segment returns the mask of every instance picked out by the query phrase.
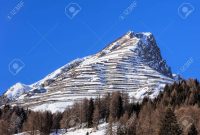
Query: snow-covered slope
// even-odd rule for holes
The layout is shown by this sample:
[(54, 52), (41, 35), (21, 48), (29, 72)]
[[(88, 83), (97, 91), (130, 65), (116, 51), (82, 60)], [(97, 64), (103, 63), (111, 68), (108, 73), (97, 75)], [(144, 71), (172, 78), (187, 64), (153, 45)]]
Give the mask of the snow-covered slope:
[(8, 98), (12, 100), (16, 99), (17, 98), (23, 94), (27, 92), (32, 89), (30, 86), (20, 83), (16, 83), (15, 85), (8, 89), (6, 93), (4, 95)]
[(71, 62), (56, 70), (50, 74), (48, 75), (43, 79), (29, 86), (33, 87), (31, 88), (40, 87), (42, 85), (48, 85), (48, 83), (51, 83), (53, 81), (60, 75), (64, 72), (66, 72), (75, 67), (79, 65), (79, 63), (80, 63), (85, 59), (78, 59), (74, 60)]
[[(88, 133), (90, 134), (88, 135), (105, 135), (106, 131), (106, 129), (108, 125), (107, 123), (101, 123), (103, 124), (99, 124), (98, 129), (99, 130), (94, 130), (94, 128), (87, 128), (73, 129), (75, 128), (68, 129), (68, 132), (65, 131), (65, 129), (62, 129), (57, 132), (59, 133), (57, 133), (54, 132), (49, 135), (85, 135)], [(28, 133), (26, 132), (22, 133), (14, 134), (16, 135), (28, 135)]]
[[(124, 35), (113, 42), (101, 51), (96, 54), (86, 57), (82, 59), (78, 59), (58, 69), (43, 79), (29, 86), (22, 90), (15, 86), (13, 86), (17, 94), (13, 94), (10, 90), (4, 95), (13, 100), (12, 104), (16, 104), (30, 108), (34, 110), (51, 110), (52, 112), (59, 111), (63, 111), (65, 107), (70, 106), (75, 101), (79, 101), (84, 98), (96, 97), (96, 96), (115, 91), (124, 91), (129, 92), (130, 96), (135, 97), (135, 100), (139, 100), (148, 94), (153, 99), (166, 84), (174, 82), (171, 71), (161, 56), (160, 51), (152, 34), (150, 33), (137, 33), (129, 32)], [(15, 96), (7, 96), (9, 95), (17, 95)]]

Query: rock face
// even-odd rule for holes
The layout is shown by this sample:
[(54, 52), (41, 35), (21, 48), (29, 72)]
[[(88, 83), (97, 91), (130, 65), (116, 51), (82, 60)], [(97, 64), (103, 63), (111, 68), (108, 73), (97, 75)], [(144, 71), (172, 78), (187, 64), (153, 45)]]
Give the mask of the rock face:
[[(49, 75), (40, 81), (30, 85), (32, 89), (24, 90), (24, 93), (19, 94), (13, 98), (11, 104), (16, 104), (36, 110), (51, 110), (52, 112), (59, 111), (63, 111), (65, 107), (69, 106), (75, 101), (79, 101), (80, 99), (94, 97), (104, 94), (108, 92), (119, 91), (124, 91), (129, 93), (135, 100), (139, 100), (146, 95), (150, 96), (152, 98), (156, 96), (163, 88), (166, 84), (174, 82), (170, 68), (168, 67), (166, 63), (162, 58), (160, 51), (152, 34), (150, 33), (137, 33), (129, 32), (115, 41), (114, 41), (101, 51), (94, 55), (89, 56), (82, 59), (78, 59), (62, 67)], [(39, 87), (47, 91), (34, 93), (34, 90)], [(8, 96), (5, 92), (4, 96)]]

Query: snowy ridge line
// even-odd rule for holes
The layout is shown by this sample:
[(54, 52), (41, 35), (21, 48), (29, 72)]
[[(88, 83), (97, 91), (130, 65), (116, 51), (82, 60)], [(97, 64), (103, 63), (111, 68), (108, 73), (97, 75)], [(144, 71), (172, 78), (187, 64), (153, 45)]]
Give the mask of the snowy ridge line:
[(79, 101), (84, 98), (89, 98), (91, 97), (96, 98), (99, 94), (102, 95), (108, 92), (118, 91), (127, 92), (135, 101), (139, 101), (146, 96), (153, 98), (161, 91), (162, 91), (166, 84), (170, 84), (174, 82), (170, 68), (162, 58), (159, 47), (157, 45), (153, 35), (150, 33), (137, 33), (129, 32), (113, 42), (96, 54), (84, 58), (75, 60), (54, 71), (43, 79), (31, 85), (22, 85), (21, 89), (15, 86), (7, 91), (4, 96), (8, 97), (13, 102), (10, 102), (11, 105), (18, 104), (23, 107), (29, 107), (34, 110), (64, 111), (65, 107), (70, 106), (74, 102)]

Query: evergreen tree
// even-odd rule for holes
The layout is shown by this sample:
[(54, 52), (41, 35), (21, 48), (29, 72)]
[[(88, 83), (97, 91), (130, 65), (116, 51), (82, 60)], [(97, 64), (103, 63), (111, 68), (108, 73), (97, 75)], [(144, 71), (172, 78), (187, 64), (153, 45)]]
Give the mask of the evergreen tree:
[(169, 108), (168, 108), (166, 112), (165, 116), (161, 123), (161, 126), (159, 131), (159, 135), (180, 135), (184, 134), (182, 132), (182, 130), (179, 126), (177, 122), (176, 117), (173, 111)]
[(54, 114), (52, 119), (53, 119), (52, 123), (53, 121), (52, 125), (52, 129), (54, 129), (56, 133), (58, 133), (58, 129), (60, 129), (60, 122), (62, 118), (62, 113), (58, 112), (55, 114)]
[(194, 124), (193, 123), (188, 133), (188, 135), (198, 135), (198, 132)]
[(89, 102), (88, 113), (87, 118), (88, 116), (87, 120), (87, 124), (88, 128), (91, 128), (93, 124), (93, 120), (94, 108), (94, 103), (92, 97)]
[(118, 98), (117, 111), (117, 118), (120, 119), (120, 118), (123, 114), (123, 103), (121, 95), (119, 95)]

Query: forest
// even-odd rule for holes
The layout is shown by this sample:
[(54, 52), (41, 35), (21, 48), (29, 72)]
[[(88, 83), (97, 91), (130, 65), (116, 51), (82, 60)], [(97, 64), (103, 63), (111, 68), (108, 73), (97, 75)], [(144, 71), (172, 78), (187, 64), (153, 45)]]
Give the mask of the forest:
[(147, 96), (140, 102), (135, 102), (126, 92), (118, 92), (108, 93), (102, 96), (97, 97), (94, 99), (84, 99), (80, 102), (76, 102), (71, 107), (67, 108), (63, 113), (59, 112), (53, 114), (50, 112), (35, 112), (27, 108), (23, 108), (16, 106), (12, 107), (6, 103), (0, 110), (0, 135), (9, 135), (22, 132), (27, 132), (33, 135), (39, 134), (43, 135), (47, 135), (53, 132), (58, 132), (61, 128), (67, 130), (73, 127), (78, 128), (94, 128), (94, 130), (98, 130), (99, 123), (108, 123), (106, 130), (105, 135), (198, 135), (200, 132), (198, 129), (200, 129), (200, 85), (198, 80), (192, 79), (188, 80), (183, 80), (167, 86), (159, 94), (155, 99), (151, 99)]

